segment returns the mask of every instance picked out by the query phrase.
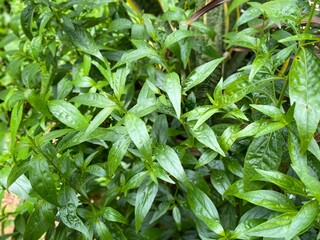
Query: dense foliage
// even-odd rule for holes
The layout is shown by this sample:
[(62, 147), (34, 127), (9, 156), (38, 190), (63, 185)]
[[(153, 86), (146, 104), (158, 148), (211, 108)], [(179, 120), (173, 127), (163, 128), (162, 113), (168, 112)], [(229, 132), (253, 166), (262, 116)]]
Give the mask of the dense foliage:
[[(30, 0), (0, 0), (0, 191), (0, 200), (7, 191), (17, 195), (22, 200), (14, 212), (6, 211), (6, 206), (1, 206), (0, 220), (3, 227), (14, 221), (14, 232), (8, 235), (0, 234), (0, 239), (38, 239), (42, 236), (46, 239), (286, 239), (317, 239), (320, 226), (319, 204), (320, 200), (320, 158), (318, 126), (320, 117), (320, 78), (318, 1), (292, 0), (255, 1), (237, 0), (224, 3), (197, 21), (187, 21), (198, 7), (196, 1), (188, 0), (129, 1), (117, 0)], [(209, 16), (216, 10), (223, 12), (214, 28)], [(216, 32), (219, 26), (225, 33)]]

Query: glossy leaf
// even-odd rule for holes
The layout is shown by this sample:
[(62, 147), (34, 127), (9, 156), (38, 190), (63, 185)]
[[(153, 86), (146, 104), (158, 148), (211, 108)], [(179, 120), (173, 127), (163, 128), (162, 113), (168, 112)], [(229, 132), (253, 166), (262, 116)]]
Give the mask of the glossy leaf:
[(278, 121), (282, 121), (285, 122), (285, 116), (283, 112), (278, 108), (274, 107), (275, 106), (261, 105), (251, 104), (250, 106), (257, 110), (274, 119)]
[(55, 216), (53, 209), (49, 204), (45, 203), (40, 207), (36, 207), (29, 217), (27, 223), (25, 233), (23, 238), (27, 240), (40, 239), (43, 234), (50, 228), (54, 222)]
[(282, 149), (283, 140), (281, 134), (277, 133), (272, 134), (263, 136), (259, 138), (255, 138), (251, 143), (249, 147), (245, 157), (244, 170), (244, 175), (243, 179), (244, 183), (244, 186), (247, 191), (251, 189), (251, 187), (254, 183), (251, 182), (251, 181), (255, 174), (255, 169), (272, 170), (277, 170), (280, 165), (282, 157), (283, 147)]
[(164, 49), (169, 47), (173, 44), (183, 39), (189, 37), (195, 36), (199, 35), (194, 32), (186, 30), (177, 30), (173, 32), (166, 38), (163, 48), (165, 48)]
[(114, 109), (114, 107), (107, 107), (109, 108), (105, 108), (98, 113), (90, 123), (87, 128), (85, 132), (86, 134), (90, 134), (91, 133), (101, 125), (109, 116), (113, 111)]
[(103, 216), (106, 220), (110, 221), (117, 222), (125, 224), (127, 224), (127, 219), (118, 211), (111, 207), (107, 207), (105, 208), (104, 208), (102, 212), (103, 212)]
[(119, 139), (112, 145), (112, 146), (108, 154), (107, 170), (108, 174), (110, 177), (113, 176), (125, 154), (131, 142), (129, 137), (123, 137)]
[(43, 115), (47, 117), (51, 117), (51, 115), (45, 101), (43, 99), (40, 95), (29, 89), (24, 92), (24, 95), (26, 99), (37, 111), (42, 113)]
[(180, 119), (181, 111), (181, 88), (179, 75), (175, 73), (170, 73), (165, 76), (164, 83), (164, 88), (167, 93), (170, 100), (175, 110), (178, 119), (179, 117)]
[(221, 148), (218, 142), (215, 134), (213, 130), (206, 124), (205, 123), (196, 129), (194, 129), (194, 125), (191, 123), (189, 124), (190, 128), (189, 127), (190, 131), (195, 138), (200, 142), (209, 148), (217, 152), (223, 156), (225, 156), (225, 154)]
[(84, 93), (79, 95), (78, 95), (69, 100), (71, 101), (69, 102), (74, 102), (82, 105), (100, 108), (106, 108), (111, 107), (115, 105), (115, 103), (108, 98), (101, 94), (97, 93)]
[(269, 190), (255, 190), (257, 191), (252, 191), (236, 194), (234, 195), (237, 197), (243, 199), (256, 205), (261, 206), (267, 208), (271, 210), (282, 212), (288, 212), (293, 211), (295, 210), (295, 206), (293, 202), (288, 198), (284, 195), (275, 191)]
[(268, 170), (268, 171), (257, 169), (255, 170), (260, 174), (268, 181), (274, 184), (275, 184), (289, 192), (289, 193), (296, 194), (306, 197), (306, 190), (304, 184), (298, 180), (292, 177), (277, 171)]
[(317, 128), (320, 118), (320, 105), (318, 95), (320, 91), (320, 83), (318, 73), (320, 70), (320, 60), (311, 50), (304, 48), (300, 48), (293, 61), (289, 75), (289, 95), (291, 100), (291, 104), (295, 104), (294, 117), (296, 121), (299, 134), (301, 141), (301, 151), (305, 153)]
[(215, 206), (208, 196), (202, 191), (195, 187), (193, 189), (189, 189), (187, 193), (187, 197), (189, 205), (195, 216), (204, 222), (209, 228), (211, 230), (220, 235), (224, 235), (224, 230), (220, 223), (220, 220), (219, 215)]
[(33, 37), (32, 28), (33, 16), (35, 11), (36, 5), (30, 4), (31, 5), (27, 5), (23, 11), (22, 11), (20, 16), (22, 29), (26, 36), (31, 40)]
[(302, 207), (295, 217), (293, 218), (287, 233), (286, 232), (285, 240), (288, 240), (293, 238), (304, 231), (305, 230), (311, 225), (318, 214), (319, 205), (317, 201), (316, 200), (312, 200), (303, 205)]
[(154, 152), (157, 160), (161, 167), (166, 171), (176, 178), (176, 179), (189, 186), (191, 186), (189, 181), (184, 171), (184, 169), (177, 154), (173, 149), (166, 145), (157, 145)]
[(113, 240), (113, 239), (112, 235), (110, 231), (106, 225), (106, 224), (101, 221), (101, 220), (97, 220), (99, 221), (95, 222), (95, 230), (97, 234), (100, 237), (98, 238), (104, 239), (108, 239)]
[(83, 130), (87, 128), (88, 126), (88, 122), (87, 120), (75, 106), (68, 102), (61, 100), (53, 100), (48, 103), (49, 108), (51, 112), (59, 121), (63, 123), (67, 126), (78, 130)]
[(155, 183), (151, 182), (152, 183), (148, 184), (145, 183), (140, 186), (137, 192), (135, 203), (135, 229), (137, 233), (140, 230), (142, 223), (150, 209), (158, 191), (158, 187)]
[(10, 121), (10, 134), (12, 143), (11, 144), (12, 149), (14, 145), (16, 140), (16, 136), (22, 119), (23, 109), (23, 105), (21, 102), (17, 102), (13, 108), (12, 111)]
[(277, 235), (277, 238), (285, 238), (291, 222), (294, 216), (294, 213), (285, 213), (281, 215), (271, 219), (251, 229), (247, 232), (247, 235), (251, 236), (260, 237), (266, 237), (273, 238)]
[(153, 49), (149, 48), (142, 48), (134, 50), (133, 50), (130, 52), (124, 54), (121, 58), (116, 64), (113, 68), (116, 68), (124, 64), (127, 64), (138, 60), (142, 58), (147, 57), (153, 54), (155, 54), (155, 52)]
[(152, 159), (152, 155), (151, 140), (150, 138), (145, 124), (140, 118), (135, 115), (131, 113), (127, 113), (125, 119), (125, 123), (127, 131), (131, 139), (139, 150), (144, 160), (149, 161), (153, 160)]
[(213, 72), (216, 68), (225, 58), (223, 57), (221, 58), (215, 59), (200, 66), (199, 66), (192, 71), (183, 83), (183, 93), (184, 93), (202, 82)]
[(30, 180), (33, 190), (42, 198), (48, 202), (56, 206), (58, 206), (59, 205), (57, 199), (57, 192), (54, 179), (53, 180), (52, 172), (46, 159), (41, 155), (37, 155), (32, 157), (29, 163), (29, 172)]

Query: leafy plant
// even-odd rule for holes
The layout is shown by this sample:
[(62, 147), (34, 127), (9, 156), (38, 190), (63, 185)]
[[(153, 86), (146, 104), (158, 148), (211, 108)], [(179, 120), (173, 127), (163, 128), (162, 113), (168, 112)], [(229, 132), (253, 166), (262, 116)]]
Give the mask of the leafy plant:
[[(58, 1), (41, 0), (24, 2), (13, 1), (1, 1), (0, 82), (0, 148), (1, 154), (0, 165), (1, 200), (8, 191), (21, 198), (20, 205), (12, 212), (6, 211), (6, 206), (1, 206), (2, 231), (13, 216), (15, 227), (13, 233), (3, 234), (0, 238), (25, 239), (172, 239), (317, 239), (319, 226), (320, 174), (318, 137), (320, 81), (317, 76), (320, 70), (318, 1), (289, 0), (257, 1), (240, 0), (212, 2), (194, 14), (195, 1), (156, 1), (152, 14), (148, 13), (149, 5), (142, 2), (106, 0), (90, 0)], [(225, 13), (225, 36), (216, 34), (205, 19), (196, 21), (202, 14), (219, 5)], [(213, 42), (216, 38), (225, 39), (224, 53)], [(198, 91), (203, 82), (210, 85), (206, 92)], [(204, 55), (209, 61), (198, 65), (198, 58)], [(222, 78), (215, 83), (207, 81), (214, 75)]]

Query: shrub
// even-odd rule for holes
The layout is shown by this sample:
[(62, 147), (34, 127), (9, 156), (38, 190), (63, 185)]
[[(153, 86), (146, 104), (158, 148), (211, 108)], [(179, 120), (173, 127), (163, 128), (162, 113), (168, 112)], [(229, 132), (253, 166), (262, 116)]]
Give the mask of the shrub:
[(6, 211), (6, 206), (2, 206), (1, 225), (6, 225), (13, 216), (15, 226), (13, 234), (2, 234), (1, 239), (40, 239), (115, 239), (260, 239), (316, 239), (319, 227), (320, 175), (320, 158), (318, 126), (320, 117), (320, 81), (318, 1), (289, 0), (257, 1), (212, 2), (202, 10), (208, 13), (213, 3), (224, 4), (216, 9), (226, 15), (219, 17), (218, 27), (224, 22), (225, 34), (215, 31), (206, 18), (195, 22), (199, 12), (191, 18), (196, 1), (162, 1), (136, 4), (132, 1), (98, 0), (86, 0), (62, 1), (38, 0), (23, 2), (18, 0), (2, 1), (0, 55), (1, 66), (0, 85), (0, 145), (1, 159), (0, 181), (2, 188), (0, 199), (8, 191), (21, 198), (19, 206), (12, 212)]

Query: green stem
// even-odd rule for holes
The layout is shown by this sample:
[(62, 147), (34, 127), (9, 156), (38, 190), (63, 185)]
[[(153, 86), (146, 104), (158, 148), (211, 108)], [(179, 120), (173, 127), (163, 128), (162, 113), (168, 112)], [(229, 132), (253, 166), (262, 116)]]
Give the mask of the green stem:
[(289, 84), (289, 79), (286, 79), (285, 83), (282, 89), (282, 91), (277, 104), (277, 108), (280, 108), (281, 107), (282, 101), (284, 97), (284, 96)]
[[(314, 15), (316, 6), (319, 0), (314, 0), (311, 11), (309, 15), (308, 21), (305, 27), (304, 32), (305, 34), (308, 33), (311, 23), (312, 19)], [(301, 43), (303, 44), (304, 43), (304, 39)]]

